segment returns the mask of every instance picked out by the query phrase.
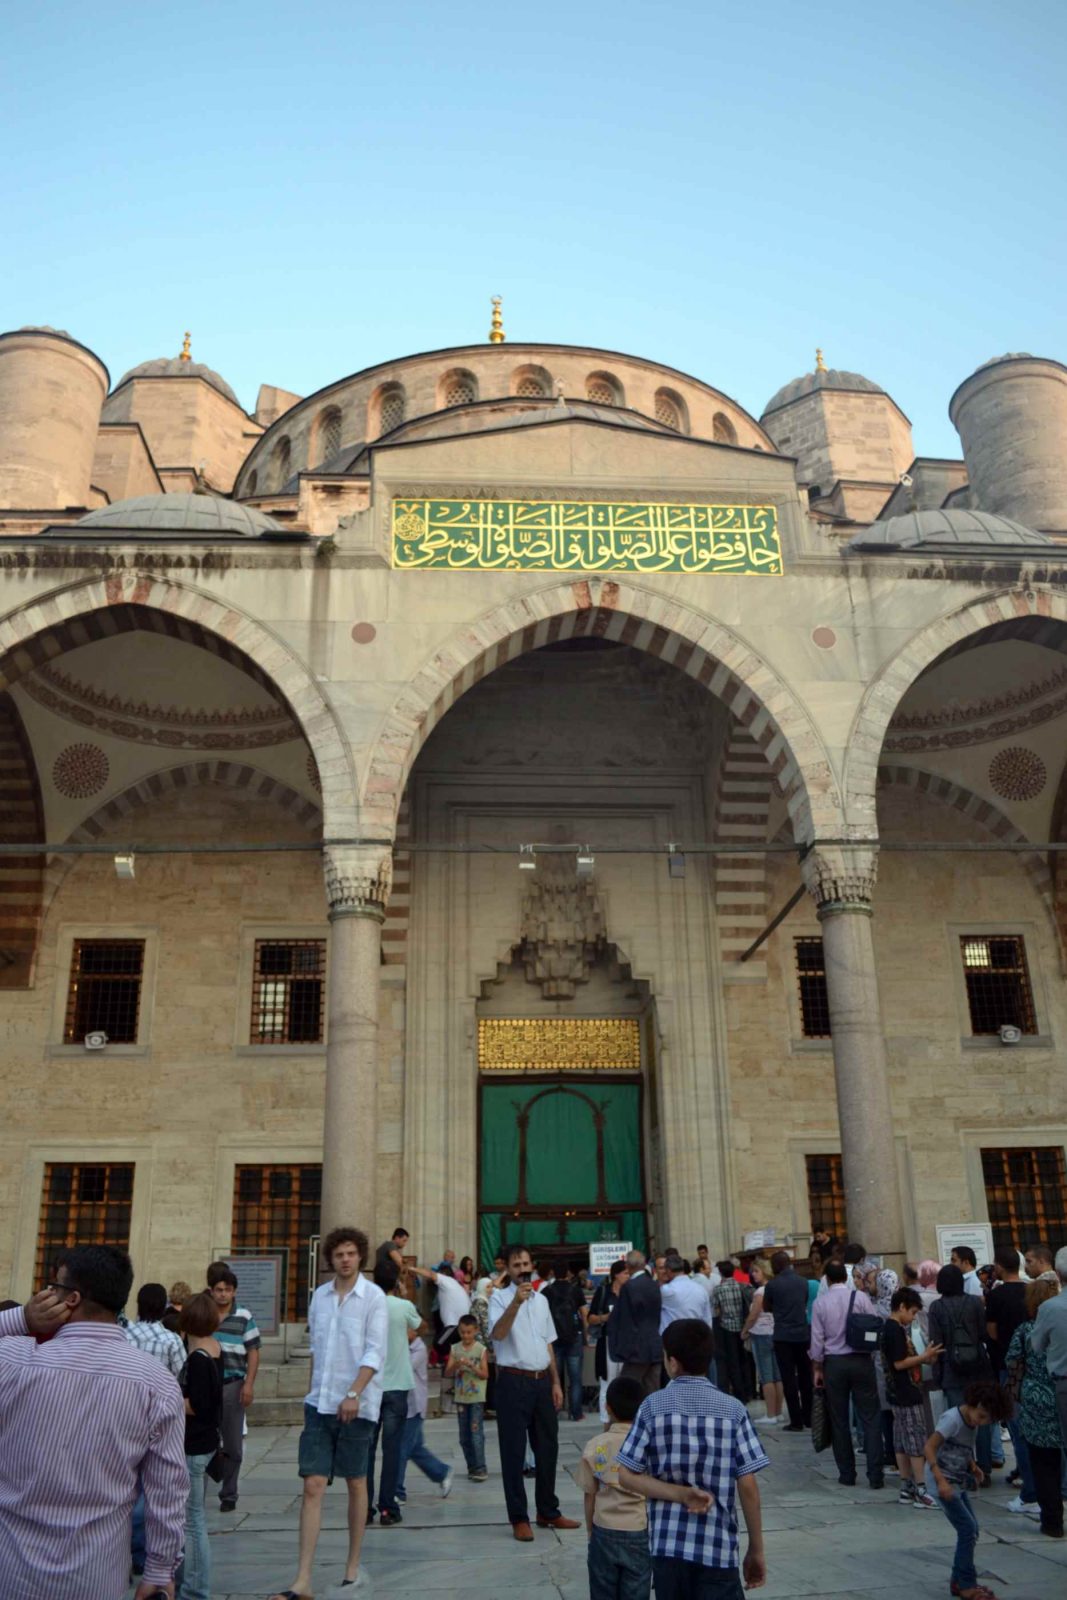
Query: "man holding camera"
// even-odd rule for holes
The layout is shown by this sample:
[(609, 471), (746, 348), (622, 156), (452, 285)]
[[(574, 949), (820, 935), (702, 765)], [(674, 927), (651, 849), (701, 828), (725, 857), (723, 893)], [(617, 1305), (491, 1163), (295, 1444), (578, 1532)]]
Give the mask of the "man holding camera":
[(552, 1348), (556, 1333), (550, 1306), (532, 1287), (533, 1263), (527, 1247), (513, 1244), (507, 1248), (507, 1285), (492, 1292), (489, 1305), (489, 1328), (497, 1361), (496, 1407), (498, 1438), (507, 1511), (516, 1541), (533, 1541), (523, 1474), (526, 1441), (528, 1435), (534, 1452), (536, 1520), (539, 1527), (577, 1528), (579, 1523), (562, 1515), (555, 1488), (558, 1441), (558, 1412), (564, 1402)]

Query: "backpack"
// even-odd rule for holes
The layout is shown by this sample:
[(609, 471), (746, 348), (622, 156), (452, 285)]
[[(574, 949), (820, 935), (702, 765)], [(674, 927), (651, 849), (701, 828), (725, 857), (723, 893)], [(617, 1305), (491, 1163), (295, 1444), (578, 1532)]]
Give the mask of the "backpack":
[(973, 1331), (965, 1325), (962, 1313), (955, 1314), (946, 1306), (947, 1333), (946, 1342), (947, 1348), (946, 1353), (953, 1368), (963, 1377), (976, 1377), (984, 1374), (987, 1367), (986, 1353), (983, 1346)]

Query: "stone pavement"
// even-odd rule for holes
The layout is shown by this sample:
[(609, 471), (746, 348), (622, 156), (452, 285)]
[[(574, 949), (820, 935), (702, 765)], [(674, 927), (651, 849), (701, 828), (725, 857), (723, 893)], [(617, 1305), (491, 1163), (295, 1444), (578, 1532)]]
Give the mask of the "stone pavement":
[[(848, 1600), (904, 1595), (909, 1600), (946, 1600), (954, 1538), (941, 1511), (898, 1506), (896, 1478), (881, 1492), (838, 1486), (830, 1453), (815, 1457), (808, 1437), (760, 1431), (772, 1465), (761, 1476), (769, 1576), (761, 1595), (771, 1600), (818, 1595)], [(584, 1532), (535, 1531), (534, 1545), (516, 1546), (504, 1518), (494, 1424), (487, 1424), (488, 1482), (474, 1485), (465, 1476), (454, 1415), (426, 1423), (429, 1448), (457, 1468), (454, 1491), (446, 1502), (417, 1470), (409, 1469), (403, 1525), (394, 1529), (368, 1528), (363, 1560), (372, 1587), (359, 1590), (360, 1597), (418, 1597), (422, 1600), (496, 1600), (521, 1587), (521, 1600), (587, 1600)], [(254, 1428), (248, 1433), (238, 1512), (224, 1516), (210, 1505), (214, 1600), (260, 1600), (291, 1580), (296, 1562), (299, 1483), (296, 1472), (298, 1428)], [(978, 1554), (979, 1578), (1005, 1600), (1067, 1600), (1067, 1543), (1045, 1539), (1030, 1519), (1009, 1514), (1003, 1507), (1011, 1493), (998, 1485), (977, 1495), (982, 1531)], [(346, 1547), (344, 1486), (337, 1483), (327, 1493), (315, 1575), (317, 1600), (328, 1600), (341, 1580)], [(599, 1426), (591, 1420), (560, 1424), (559, 1496), (565, 1513), (581, 1518), (581, 1499), (573, 1477), (582, 1446)]]

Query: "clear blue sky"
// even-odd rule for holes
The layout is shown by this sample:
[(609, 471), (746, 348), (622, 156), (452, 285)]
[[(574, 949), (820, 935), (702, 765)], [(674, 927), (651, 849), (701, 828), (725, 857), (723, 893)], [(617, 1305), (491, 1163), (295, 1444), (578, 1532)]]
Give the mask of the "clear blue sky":
[(135, 361), (178, 352), (184, 328), (192, 329), (194, 355), (219, 369), (249, 408), (262, 381), (305, 392), (383, 358), (486, 337), (491, 292), (502, 293), (509, 337), (609, 346), (662, 360), (719, 385), (757, 415), (778, 385), (813, 366), (813, 349), (884, 384), (913, 421), (919, 454), (959, 454), (945, 408), (953, 387), (987, 357), (1019, 348), (1066, 359), (1067, 4), (1062, 0), (899, 0), (882, 5), (816, 0), (484, 3), (396, 0), (389, 4), (70, 4), (9, 7), (0, 113), (4, 249), (0, 278), (0, 325), (52, 322), (91, 345), (117, 377)]

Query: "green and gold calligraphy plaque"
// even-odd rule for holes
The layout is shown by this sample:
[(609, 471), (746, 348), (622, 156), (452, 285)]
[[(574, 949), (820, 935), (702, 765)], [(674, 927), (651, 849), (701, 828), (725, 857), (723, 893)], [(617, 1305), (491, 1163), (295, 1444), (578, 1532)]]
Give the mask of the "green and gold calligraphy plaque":
[(541, 570), (587, 572), (673, 572), (750, 575), (782, 575), (783, 567), (776, 512), (774, 506), (546, 501), (397, 499), (392, 504), (393, 567), (400, 569), (490, 570)]
[(534, 1019), (478, 1019), (478, 1063), (480, 1071), (639, 1071), (641, 1067), (641, 1046), (639, 1022), (634, 1018), (568, 1018), (549, 1017)]

